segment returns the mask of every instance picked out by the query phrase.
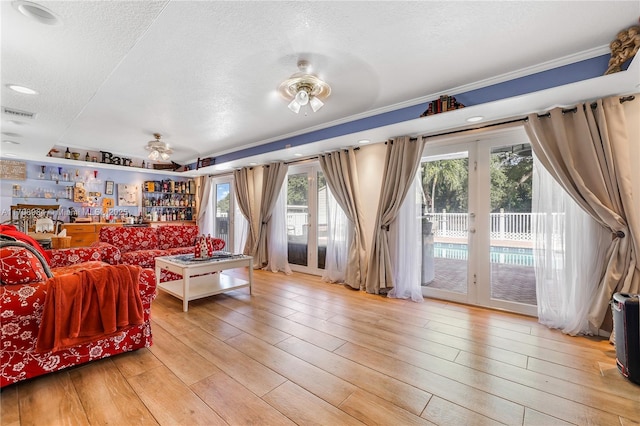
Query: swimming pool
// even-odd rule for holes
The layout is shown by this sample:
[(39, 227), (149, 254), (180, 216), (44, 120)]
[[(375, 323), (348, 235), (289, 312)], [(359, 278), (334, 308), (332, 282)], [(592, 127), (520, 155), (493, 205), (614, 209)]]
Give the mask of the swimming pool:
[[(498, 246), (490, 246), (490, 263), (496, 263), (526, 266), (534, 266), (532, 249), (528, 248), (502, 247)], [(434, 257), (439, 258), (467, 260), (468, 254), (467, 244), (447, 243), (434, 243)]]

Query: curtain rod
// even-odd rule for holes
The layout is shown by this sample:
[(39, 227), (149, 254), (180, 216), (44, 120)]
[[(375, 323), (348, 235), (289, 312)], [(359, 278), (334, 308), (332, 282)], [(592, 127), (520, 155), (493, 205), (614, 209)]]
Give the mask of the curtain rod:
[[(524, 117), (522, 118), (514, 119), (485, 125), (478, 127), (462, 129), (430, 135), (422, 135), (421, 138), (430, 138), (455, 134), (463, 132), (483, 129), (497, 126), (502, 125), (528, 121), (528, 117)], [(628, 96), (623, 96), (619, 98), (620, 103), (634, 100), (635, 96), (632, 95)], [(562, 112), (565, 113), (573, 112), (577, 112), (577, 107), (569, 109), (563, 109)], [(550, 116), (550, 112), (545, 114), (538, 115), (539, 118), (548, 117)], [(597, 104), (598, 103), (594, 102), (590, 104), (592, 108), (596, 108)], [(418, 139), (416, 138), (410, 138), (413, 139)]]

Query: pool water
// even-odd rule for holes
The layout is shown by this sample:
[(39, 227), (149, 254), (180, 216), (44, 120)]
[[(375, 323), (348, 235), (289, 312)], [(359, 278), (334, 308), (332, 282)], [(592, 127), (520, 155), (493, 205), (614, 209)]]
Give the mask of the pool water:
[[(498, 246), (490, 246), (490, 263), (496, 263), (526, 266), (534, 266), (532, 249), (528, 248), (502, 247)], [(434, 243), (434, 257), (439, 258), (466, 260), (468, 259), (468, 252), (466, 244), (445, 243)]]

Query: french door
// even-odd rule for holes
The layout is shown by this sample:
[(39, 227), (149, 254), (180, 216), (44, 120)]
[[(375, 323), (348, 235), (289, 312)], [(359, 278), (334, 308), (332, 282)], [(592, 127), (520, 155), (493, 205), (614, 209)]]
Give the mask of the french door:
[(225, 240), (225, 250), (230, 251), (234, 251), (234, 220), (235, 202), (233, 183), (233, 176), (223, 176), (225, 177), (213, 178), (212, 181), (210, 199), (213, 207), (212, 211), (213, 213), (212, 218), (213, 236)]
[(533, 159), (528, 139), (522, 128), (514, 128), (473, 136), (470, 142), (468, 137), (427, 143), (420, 171), (423, 185), (423, 250), (422, 287), (424, 295), (460, 302), (501, 309), (532, 315), (536, 315), (535, 275), (533, 265), (531, 222), (531, 186)]
[(327, 242), (327, 189), (325, 179), (318, 162), (288, 167), (287, 183), (287, 220), (288, 260), (292, 270), (318, 275), (321, 275), (324, 268)]

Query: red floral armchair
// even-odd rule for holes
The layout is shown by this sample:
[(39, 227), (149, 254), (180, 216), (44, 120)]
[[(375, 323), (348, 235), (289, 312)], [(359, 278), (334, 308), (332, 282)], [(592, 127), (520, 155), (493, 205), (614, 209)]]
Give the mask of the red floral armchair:
[(130, 284), (132, 288), (137, 288), (142, 302), (141, 324), (128, 326), (111, 333), (92, 335), (82, 343), (57, 350), (41, 350), (37, 348), (38, 336), (43, 320), (45, 302), (53, 280), (63, 286), (76, 275), (92, 270), (96, 271), (115, 267), (100, 261), (101, 251), (96, 248), (80, 248), (51, 250), (51, 269), (40, 253), (28, 244), (20, 242), (2, 240), (0, 244), (0, 315), (2, 340), (0, 350), (0, 388), (13, 383), (113, 355), (151, 346), (152, 338), (150, 323), (151, 303), (156, 293), (155, 273), (152, 269), (134, 268), (139, 282)]

